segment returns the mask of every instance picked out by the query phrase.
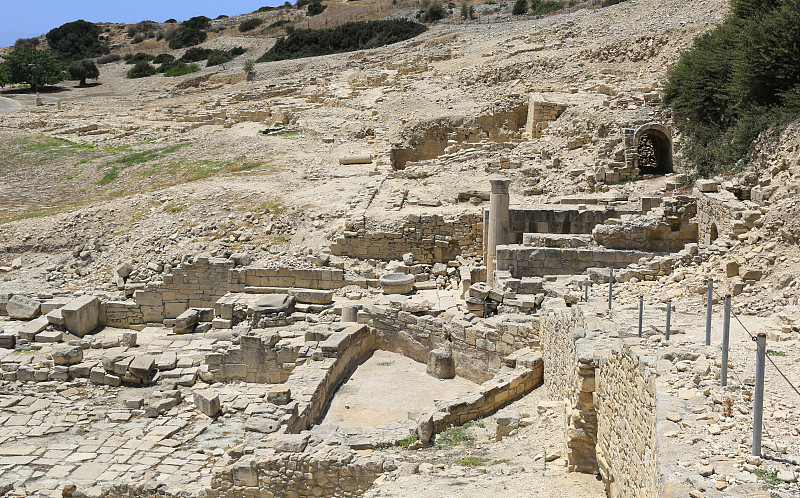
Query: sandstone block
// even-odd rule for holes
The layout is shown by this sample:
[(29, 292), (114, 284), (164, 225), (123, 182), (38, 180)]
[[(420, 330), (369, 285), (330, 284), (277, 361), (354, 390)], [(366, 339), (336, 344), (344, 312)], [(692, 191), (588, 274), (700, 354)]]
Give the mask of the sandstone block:
[(51, 355), (55, 365), (70, 365), (81, 362), (83, 359), (83, 350), (80, 346), (60, 345), (55, 347)]
[(178, 316), (175, 320), (175, 324), (173, 328), (173, 332), (178, 334), (189, 333), (193, 331), (195, 325), (199, 322), (200, 316), (200, 311), (194, 308), (189, 308)]
[(43, 331), (35, 335), (35, 342), (48, 343), (56, 343), (61, 341), (63, 337), (63, 333), (59, 331)]
[(0, 330), (0, 348), (10, 349), (14, 349), (16, 342), (16, 338), (17, 336), (9, 331), (4, 331)]
[(23, 320), (31, 320), (37, 317), (40, 313), (41, 305), (39, 301), (19, 295), (13, 295), (8, 301), (6, 305), (8, 315), (12, 318)]
[(128, 371), (133, 375), (141, 379), (145, 380), (149, 378), (151, 373), (155, 367), (155, 356), (146, 354), (142, 355), (136, 355), (128, 366)]
[(280, 428), (280, 423), (276, 420), (264, 417), (249, 417), (245, 424), (245, 431), (266, 434), (277, 432)]
[(313, 304), (327, 304), (333, 302), (333, 291), (327, 290), (299, 289), (290, 289), (288, 293), (295, 298), (296, 301), (300, 303)]
[(210, 417), (214, 417), (219, 413), (221, 408), (219, 395), (215, 391), (208, 389), (203, 390), (195, 390), (193, 397), (195, 406), (204, 414)]
[(35, 335), (44, 330), (48, 325), (49, 327), (49, 322), (46, 317), (39, 317), (25, 324), (18, 329), (18, 335), (22, 338), (33, 342)]
[(427, 374), (439, 379), (451, 379), (455, 377), (455, 365), (451, 346), (448, 344), (444, 347), (433, 350), (429, 353), (426, 372)]
[(277, 405), (284, 405), (288, 404), (291, 399), (291, 392), (290, 388), (281, 386), (274, 386), (268, 391), (267, 396), (267, 402)]
[(99, 324), (99, 300), (96, 296), (85, 295), (71, 301), (60, 309), (64, 320), (64, 325), (67, 330), (79, 337), (83, 337), (97, 328)]
[(697, 180), (695, 184), (700, 192), (709, 193), (718, 191), (718, 183), (712, 180)]
[(724, 268), (727, 277), (734, 277), (739, 276), (740, 266), (736, 261), (730, 260), (724, 263)]
[(47, 319), (50, 324), (60, 327), (64, 326), (64, 321), (61, 309), (55, 309), (46, 314)]

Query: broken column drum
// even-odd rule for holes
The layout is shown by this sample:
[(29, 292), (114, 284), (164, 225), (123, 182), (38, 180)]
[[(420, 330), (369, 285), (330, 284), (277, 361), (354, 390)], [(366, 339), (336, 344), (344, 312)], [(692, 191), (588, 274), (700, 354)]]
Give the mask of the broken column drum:
[(495, 259), (496, 247), (499, 245), (507, 244), (510, 229), (509, 216), (509, 191), (510, 179), (490, 179), (491, 191), (489, 213), (488, 239), (486, 249), (487, 282), (491, 285), (493, 282), (493, 273), (495, 269)]

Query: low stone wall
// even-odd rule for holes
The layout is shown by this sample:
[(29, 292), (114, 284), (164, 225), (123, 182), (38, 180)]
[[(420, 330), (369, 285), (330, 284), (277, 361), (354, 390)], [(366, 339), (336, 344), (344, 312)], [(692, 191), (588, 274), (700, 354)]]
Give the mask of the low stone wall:
[(457, 375), (479, 383), (486, 381), (499, 371), (504, 357), (538, 340), (538, 333), (535, 322), (528, 315), (518, 322), (512, 319), (500, 323), (494, 328), (472, 324), (463, 320), (454, 320), (448, 321), (428, 315), (418, 316), (400, 309), (387, 306), (372, 305), (365, 307), (371, 318), (369, 325), (376, 331), (379, 348), (400, 353), (421, 363), (427, 363), (428, 353), (450, 341), (452, 345)]
[(214, 380), (219, 382), (240, 381), (260, 383), (281, 383), (286, 381), (294, 369), (297, 356), (297, 349), (290, 345), (283, 347), (279, 346), (280, 337), (277, 332), (255, 329), (248, 335), (240, 336), (240, 345), (207, 354), (205, 360), (210, 373), (214, 375)]
[(496, 376), (480, 385), (475, 393), (468, 394), (439, 404), (435, 412), (424, 415), (420, 418), (420, 423), (432, 423), (432, 433), (438, 433), (450, 426), (461, 425), (467, 422), (490, 414), (530, 392), (543, 383), (543, 363), (541, 355), (537, 353), (521, 359), (517, 362), (517, 368), (503, 367)]
[(427, 264), (450, 261), (457, 256), (478, 256), (482, 254), (483, 238), (482, 215), (478, 213), (463, 213), (458, 215), (446, 217), (439, 215), (409, 215), (406, 219), (390, 223), (377, 223), (373, 228), (372, 222), (364, 219), (348, 227), (347, 231), (330, 246), (332, 254), (362, 258), (401, 259), (404, 254), (412, 253), (417, 261)]
[(215, 303), (228, 292), (260, 291), (266, 288), (273, 292), (279, 289), (296, 288), (322, 289), (326, 290), (339, 288), (347, 284), (343, 270), (332, 268), (302, 269), (274, 269), (247, 267), (235, 267), (235, 263), (229, 259), (200, 257), (193, 261), (184, 263), (170, 274), (163, 275), (163, 282), (137, 283), (126, 283), (126, 293), (132, 294), (133, 300), (103, 300), (100, 307), (100, 322), (105, 325), (121, 327), (150, 323), (160, 323), (167, 319), (174, 319), (190, 307), (213, 308)]
[(599, 248), (590, 249), (582, 248), (558, 248), (530, 247), (519, 245), (503, 245), (497, 247), (496, 255), (497, 271), (509, 271), (514, 278), (518, 278), (551, 275), (571, 275), (580, 274), (590, 267), (616, 268), (624, 268), (644, 257), (652, 257), (653, 253), (631, 250), (615, 250)]
[(554, 121), (568, 108), (568, 104), (550, 102), (541, 100), (541, 97), (537, 97), (531, 96), (525, 131), (526, 138), (540, 138), (544, 129), (548, 126), (550, 122)]
[(754, 221), (762, 216), (760, 212), (748, 210), (747, 205), (738, 199), (730, 191), (702, 192), (695, 187), (693, 194), (697, 199), (698, 225), (698, 243), (710, 244), (716, 236), (735, 236), (747, 232), (753, 225)]
[(587, 209), (578, 209), (574, 206), (568, 205), (548, 205), (546, 206), (532, 206), (528, 207), (514, 206), (509, 209), (509, 220), (510, 240), (518, 243), (522, 243), (522, 234), (527, 233), (584, 234), (591, 234), (595, 226), (603, 223), (610, 218), (618, 218), (625, 214), (640, 213), (639, 209), (632, 210), (609, 207), (587, 206)]

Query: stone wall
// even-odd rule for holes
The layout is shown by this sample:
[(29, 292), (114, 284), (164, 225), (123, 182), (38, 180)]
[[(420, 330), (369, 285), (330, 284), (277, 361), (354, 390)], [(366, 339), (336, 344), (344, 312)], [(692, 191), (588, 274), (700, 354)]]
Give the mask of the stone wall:
[(427, 363), (429, 351), (440, 347), (449, 339), (452, 345), (457, 375), (479, 383), (487, 381), (502, 367), (502, 361), (504, 357), (538, 340), (538, 333), (535, 322), (528, 315), (520, 320), (511, 319), (497, 324), (494, 328), (470, 323), (464, 320), (446, 320), (428, 315), (418, 316), (395, 307), (372, 305), (365, 307), (371, 318), (369, 324), (377, 333), (377, 338), (380, 349), (397, 352), (422, 363)]
[(229, 292), (240, 292), (247, 291), (269, 293), (286, 293), (290, 288), (335, 289), (347, 284), (343, 270), (332, 268), (298, 269), (276, 269), (245, 267), (235, 267), (235, 263), (229, 259), (200, 257), (193, 261), (183, 263), (170, 274), (163, 275), (162, 282), (138, 283), (126, 283), (126, 293), (132, 294), (133, 300), (103, 300), (100, 309), (100, 320), (102, 324), (120, 327), (150, 323), (160, 323), (167, 319), (173, 319), (191, 307), (204, 308), (213, 308), (216, 301)]
[(588, 268), (596, 267), (609, 268), (624, 268), (644, 257), (652, 257), (653, 253), (630, 250), (616, 250), (600, 248), (562, 248), (530, 247), (519, 245), (505, 245), (497, 247), (496, 259), (498, 271), (509, 271), (514, 278), (518, 278), (551, 275), (570, 275), (581, 274)]
[(544, 363), (544, 383), (551, 398), (565, 401), (565, 423), (564, 432), (567, 461), (570, 470), (591, 473), (599, 471), (611, 496), (658, 496), (655, 383), (656, 376), (646, 352), (639, 353), (619, 339), (612, 322), (604, 321), (602, 325), (612, 330), (597, 328), (597, 323), (588, 324), (581, 306), (565, 308), (554, 303), (545, 303), (546, 312), (539, 324)]
[(598, 207), (594, 206), (581, 209), (568, 205), (553, 205), (549, 206), (514, 207), (509, 209), (510, 241), (518, 243), (522, 242), (522, 234), (527, 233), (585, 234), (591, 234), (594, 227), (612, 218), (618, 218), (625, 214), (640, 213), (639, 209), (632, 210), (609, 207)]
[(712, 243), (714, 237), (711, 232), (718, 236), (729, 236), (733, 237), (746, 232), (761, 215), (758, 211), (749, 210), (746, 204), (738, 199), (729, 191), (702, 192), (697, 188), (693, 190), (693, 194), (697, 199), (698, 225), (698, 242), (706, 244)]
[(331, 246), (332, 254), (368, 259), (377, 258), (386, 260), (401, 259), (403, 254), (412, 253), (417, 261), (428, 264), (450, 261), (457, 256), (478, 256), (482, 255), (483, 239), (482, 217), (480, 213), (463, 213), (453, 216), (429, 215), (410, 215), (405, 219), (389, 223), (379, 223), (374, 227), (367, 228), (371, 221), (363, 219), (349, 227)]
[(597, 440), (596, 453), (599, 469), (611, 497), (646, 497), (658, 495), (658, 487), (655, 398), (655, 373), (648, 361), (633, 351), (629, 345), (622, 344), (602, 357), (596, 372), (594, 401), (597, 414)]
[(543, 130), (547, 127), (550, 122), (554, 121), (568, 108), (568, 104), (557, 103), (540, 100), (542, 98), (532, 96), (529, 104), (529, 108), (525, 130), (525, 137), (532, 139), (541, 138)]
[(297, 358), (297, 349), (291, 345), (279, 345), (280, 337), (277, 332), (257, 329), (246, 335), (240, 336), (240, 345), (207, 354), (205, 358), (209, 371), (217, 382), (240, 381), (260, 383), (281, 383), (286, 381), (294, 369)]

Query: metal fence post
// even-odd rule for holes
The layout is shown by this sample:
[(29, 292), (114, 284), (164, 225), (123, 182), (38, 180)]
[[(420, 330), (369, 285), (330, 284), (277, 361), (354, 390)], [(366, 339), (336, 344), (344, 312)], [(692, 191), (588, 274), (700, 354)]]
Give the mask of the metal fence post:
[(612, 296), (613, 288), (614, 276), (614, 272), (613, 268), (611, 268), (609, 274), (609, 279), (608, 300), (608, 306), (609, 312), (612, 308)]
[(707, 307), (706, 326), (705, 345), (708, 346), (710, 345), (711, 337), (712, 308), (713, 296), (713, 280), (709, 278), (708, 283)]
[(764, 373), (765, 369), (766, 334), (762, 332), (757, 335), (757, 354), (753, 417), (753, 432), (752, 455), (757, 456), (761, 456), (761, 442), (763, 418)]
[(722, 353), (721, 361), (720, 384), (724, 388), (727, 384), (727, 376), (728, 358), (729, 340), (730, 318), (731, 296), (730, 294), (726, 294), (724, 303), (723, 326)]
[(671, 299), (668, 299), (667, 302), (666, 323), (665, 332), (665, 340), (669, 340), (670, 336), (671, 320), (671, 309), (672, 311)]
[(643, 334), (643, 295), (639, 295), (639, 309), (638, 332), (638, 337), (641, 338)]

